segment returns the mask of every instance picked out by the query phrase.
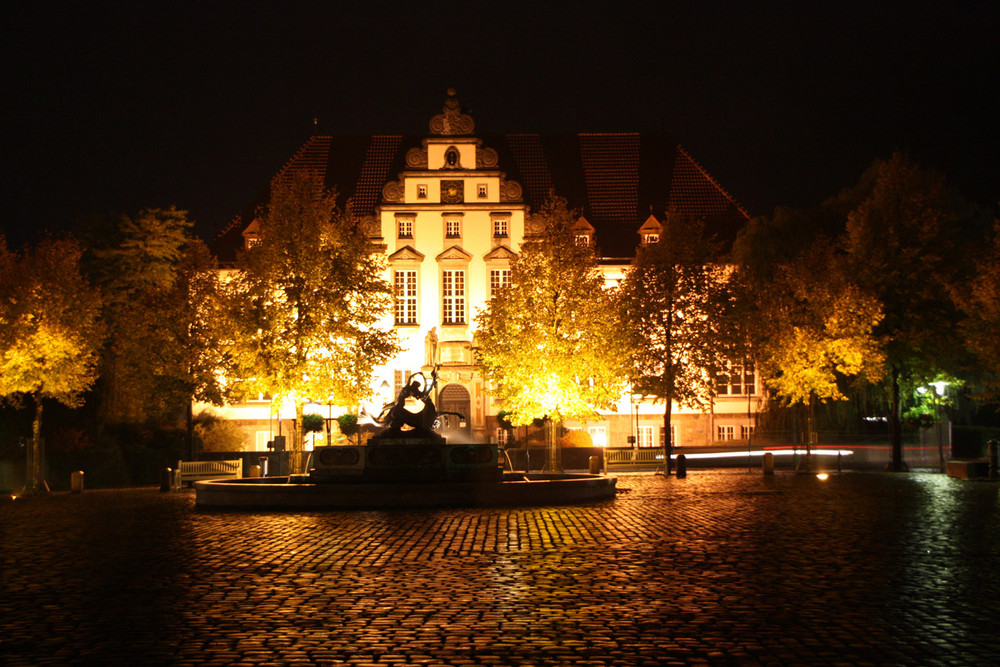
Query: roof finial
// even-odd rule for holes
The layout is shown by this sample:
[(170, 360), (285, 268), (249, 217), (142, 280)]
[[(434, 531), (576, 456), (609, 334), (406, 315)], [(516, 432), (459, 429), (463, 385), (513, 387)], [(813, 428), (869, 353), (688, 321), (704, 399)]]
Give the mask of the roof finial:
[(450, 136), (473, 134), (474, 122), (470, 115), (462, 113), (454, 87), (447, 90), (448, 97), (445, 102), (443, 113), (433, 117), (430, 122), (430, 130), (432, 134)]

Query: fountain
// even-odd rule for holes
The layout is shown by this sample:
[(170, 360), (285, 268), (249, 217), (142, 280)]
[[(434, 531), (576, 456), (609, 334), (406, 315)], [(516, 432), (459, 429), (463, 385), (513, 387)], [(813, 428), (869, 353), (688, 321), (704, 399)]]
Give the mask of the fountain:
[(453, 506), (542, 505), (583, 502), (614, 498), (617, 479), (613, 477), (583, 473), (521, 473), (503, 470), (495, 443), (451, 442), (437, 431), (440, 420), (430, 395), (438, 379), (434, 371), (429, 383), (421, 372), (411, 376), (395, 401), (385, 406), (375, 421), (382, 429), (365, 444), (316, 447), (311, 455), (307, 473), (281, 477), (247, 478), (195, 482), (196, 504), (200, 507), (309, 508), (364, 509)]

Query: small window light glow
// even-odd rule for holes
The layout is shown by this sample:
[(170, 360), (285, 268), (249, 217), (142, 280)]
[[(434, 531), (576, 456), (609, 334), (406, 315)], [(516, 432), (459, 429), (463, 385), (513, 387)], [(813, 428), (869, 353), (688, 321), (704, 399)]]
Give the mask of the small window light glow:
[(828, 479), (829, 476), (828, 473), (819, 473), (816, 475), (817, 479), (824, 481)]

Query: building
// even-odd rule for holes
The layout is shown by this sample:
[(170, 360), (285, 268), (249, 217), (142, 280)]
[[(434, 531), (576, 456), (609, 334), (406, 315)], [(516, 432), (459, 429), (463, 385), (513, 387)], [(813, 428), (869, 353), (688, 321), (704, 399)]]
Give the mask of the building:
[[(439, 365), (438, 409), (467, 415), (469, 426), (478, 437), (498, 437), (494, 405), (475, 366), (470, 347), (476, 310), (485, 304), (494, 290), (510, 280), (510, 263), (525, 235), (526, 215), (553, 191), (582, 213), (576, 228), (579, 242), (594, 245), (607, 281), (620, 279), (640, 243), (655, 242), (668, 209), (703, 219), (709, 232), (730, 243), (749, 216), (685, 150), (666, 136), (646, 133), (538, 134), (476, 135), (473, 118), (463, 112), (452, 90), (441, 113), (432, 117), (427, 137), (388, 135), (361, 137), (312, 136), (274, 178), (305, 170), (318, 174), (339, 193), (339, 203), (368, 221), (375, 242), (384, 248), (397, 297), (392, 319), (405, 349), (373, 382), (373, 388), (386, 401), (397, 394), (409, 374)], [(680, 446), (746, 437), (751, 428), (758, 385), (751, 369), (736, 369), (730, 377), (719, 379), (719, 396), (709, 412), (678, 410), (674, 422), (674, 442)], [(662, 406), (624, 396), (618, 408), (595, 423), (568, 425), (587, 429), (598, 445), (655, 447), (661, 443)], [(226, 414), (251, 432), (255, 448), (263, 450), (278, 428), (269, 401), (227, 407)], [(213, 244), (218, 257), (225, 261), (256, 239), (259, 229), (251, 206)], [(314, 406), (322, 413), (333, 408)]]

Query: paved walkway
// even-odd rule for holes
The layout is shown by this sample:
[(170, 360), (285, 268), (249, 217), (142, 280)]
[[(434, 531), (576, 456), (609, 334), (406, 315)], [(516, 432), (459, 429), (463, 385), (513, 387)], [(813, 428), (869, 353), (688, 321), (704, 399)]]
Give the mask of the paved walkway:
[(702, 664), (984, 665), (1000, 663), (1000, 484), (955, 481), (939, 475), (846, 473), (826, 480), (784, 473), (775, 477), (699, 471), (682, 480), (623, 474), (618, 499), (588, 506), (474, 510), (266, 513), (196, 511), (192, 491), (164, 494), (155, 489), (86, 492), (0, 502), (0, 664), (329, 665), (635, 665)]

